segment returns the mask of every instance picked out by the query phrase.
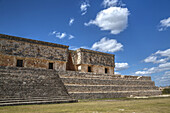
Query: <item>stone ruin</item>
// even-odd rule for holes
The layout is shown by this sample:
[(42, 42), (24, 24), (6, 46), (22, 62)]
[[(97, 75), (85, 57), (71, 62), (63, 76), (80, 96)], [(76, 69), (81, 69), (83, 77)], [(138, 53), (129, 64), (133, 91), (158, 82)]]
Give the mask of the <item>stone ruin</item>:
[(116, 75), (114, 73), (115, 62), (114, 61), (114, 55), (112, 54), (104, 53), (81, 48), (74, 51), (68, 49), (69, 46), (34, 40), (12, 36), (0, 34), (0, 106), (7, 105), (34, 104), (56, 103), (71, 102), (77, 102), (78, 99), (92, 99), (111, 98), (115, 98), (135, 96), (139, 96), (160, 95), (161, 93), (154, 83), (149, 76), (138, 76)]

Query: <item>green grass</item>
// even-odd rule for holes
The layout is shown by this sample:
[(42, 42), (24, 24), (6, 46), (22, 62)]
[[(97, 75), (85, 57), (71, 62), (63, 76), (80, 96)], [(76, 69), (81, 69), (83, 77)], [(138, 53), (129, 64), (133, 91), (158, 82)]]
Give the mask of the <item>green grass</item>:
[(157, 98), (152, 99), (140, 99), (122, 100), (124, 99), (118, 100), (109, 100), (111, 101), (104, 100), (86, 101), (81, 101), (77, 103), (56, 104), (37, 105), (28, 105), (14, 106), (10, 106), (0, 107), (0, 113), (170, 113), (170, 98)]

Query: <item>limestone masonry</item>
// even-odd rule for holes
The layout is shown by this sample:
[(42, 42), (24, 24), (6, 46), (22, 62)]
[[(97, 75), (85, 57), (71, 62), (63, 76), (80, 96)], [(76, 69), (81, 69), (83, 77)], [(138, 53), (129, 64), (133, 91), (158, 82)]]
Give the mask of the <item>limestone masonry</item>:
[(137, 76), (115, 75), (114, 72), (115, 63), (113, 54), (104, 53), (85, 49), (81, 48), (74, 51), (68, 49), (69, 46), (34, 40), (28, 39), (12, 36), (0, 34), (0, 105), (12, 105), (11, 102), (16, 103), (16, 98), (20, 99), (17, 100), (18, 104), (50, 103), (65, 102), (76, 102), (75, 98), (76, 99), (116, 98), (120, 97), (152, 95), (157, 95), (161, 94), (150, 77), (142, 76)]

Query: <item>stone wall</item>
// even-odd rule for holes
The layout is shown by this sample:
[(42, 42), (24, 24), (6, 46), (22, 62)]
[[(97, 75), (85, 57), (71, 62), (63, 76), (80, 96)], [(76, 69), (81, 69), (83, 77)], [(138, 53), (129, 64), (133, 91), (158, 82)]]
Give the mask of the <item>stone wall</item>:
[(68, 56), (68, 46), (67, 46), (56, 44), (45, 42), (38, 41), (34, 40), (26, 39), (18, 37), (9, 36), (5, 35), (0, 35), (0, 59), (2, 59), (0, 62), (0, 66), (16, 66), (16, 60), (19, 59), (24, 60), (24, 65), (25, 67), (40, 68), (48, 69), (48, 63), (54, 63), (54, 69), (57, 70), (66, 70), (66, 64)]
[[(98, 65), (105, 66), (114, 67), (114, 56), (113, 54), (109, 54), (95, 51), (84, 49), (81, 48), (77, 50), (77, 53), (80, 53), (77, 55), (81, 58), (81, 61), (77, 62), (77, 64), (83, 64)], [(80, 54), (82, 55), (79, 56), (79, 54)]]
[[(90, 65), (92, 73), (103, 74), (114, 74), (114, 56), (113, 54), (109, 54), (95, 51), (85, 49), (79, 48), (81, 49), (76, 50), (76, 52), (72, 52), (72, 58), (77, 60), (74, 60), (74, 64), (78, 65), (77, 66), (77, 70), (81, 71), (82, 72), (88, 72), (88, 68)], [(105, 68), (107, 69), (107, 73), (105, 72)]]
[(142, 90), (144, 91), (130, 91), (114, 92), (102, 92), (88, 93), (90, 92), (82, 93), (79, 92), (75, 93), (71, 93), (69, 94), (73, 97), (76, 97), (78, 99), (100, 99), (105, 98), (103, 99), (110, 98), (118, 98), (123, 97), (138, 96), (147, 96), (160, 95), (161, 93), (161, 92), (157, 90), (153, 91), (152, 90), (150, 91), (146, 91)]
[(83, 85), (66, 85), (66, 87), (68, 90), (68, 92), (93, 92), (102, 91), (102, 92), (106, 91), (104, 92), (109, 91), (134, 91), (149, 90), (158, 90), (158, 88), (154, 86), (145, 86), (137, 85), (139, 86), (135, 85), (122, 86), (120, 85), (85, 85), (87, 86)]
[(127, 80), (127, 82), (134, 81), (147, 81), (145, 82), (151, 81), (152, 83), (151, 78), (150, 76), (137, 76), (121, 75), (105, 74), (99, 74), (91, 73), (87, 73), (75, 71), (60, 71), (58, 72), (61, 77), (67, 77), (76, 78), (89, 79), (94, 78), (103, 80), (107, 79), (108, 80), (113, 80), (113, 79), (117, 81), (118, 80)]
[[(88, 68), (90, 65), (91, 69), (91, 72), (95, 74), (114, 74), (114, 67), (104, 66), (96, 65), (82, 64), (80, 65), (78, 65), (78, 69), (81, 69), (81, 72), (86, 72), (84, 73), (88, 72)], [(107, 69), (107, 73), (105, 73), (105, 67)]]
[(94, 78), (83, 78), (85, 77), (79, 78), (74, 77), (72, 78), (64, 78), (63, 76), (62, 80), (64, 83), (71, 84), (77, 84), (92, 85), (132, 85), (130, 86), (134, 85), (139, 86), (137, 85), (143, 86), (147, 86), (151, 87), (155, 86), (154, 82), (152, 81), (140, 80), (136, 80), (120, 79), (108, 79), (104, 78), (106, 79), (100, 78), (102, 79)]
[(48, 69), (48, 64), (49, 62), (54, 64), (54, 66), (53, 66), (55, 70), (60, 70), (65, 71), (66, 69), (65, 70), (66, 66), (66, 63), (62, 61), (58, 61), (50, 60), (35, 58), (23, 57), (14, 56), (4, 55), (0, 55), (0, 60), (1, 58), (0, 62), (0, 66), (15, 67), (16, 67), (17, 59), (23, 60), (23, 67), (35, 68)]
[(16, 67), (17, 60), (23, 60), (23, 67), (47, 69), (49, 68), (49, 63), (53, 63), (53, 69), (63, 71), (67, 70), (85, 72), (91, 72), (87, 70), (89, 66), (91, 67), (91, 71), (92, 73), (103, 74), (114, 74), (114, 55), (95, 51), (84, 49), (81, 48), (75, 51), (71, 50), (68, 50), (68, 46), (57, 44), (45, 42), (34, 40), (28, 39), (12, 36), (0, 34), (0, 58), (2, 59), (0, 62), (0, 66), (9, 66)]

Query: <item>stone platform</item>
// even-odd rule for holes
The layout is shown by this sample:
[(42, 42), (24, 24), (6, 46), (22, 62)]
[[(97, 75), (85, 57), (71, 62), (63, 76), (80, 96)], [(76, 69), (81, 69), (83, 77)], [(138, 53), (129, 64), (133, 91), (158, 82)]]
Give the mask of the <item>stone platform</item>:
[(113, 98), (127, 97), (136, 96), (141, 96), (160, 95), (161, 93), (155, 85), (155, 84), (150, 77), (142, 76), (143, 77), (135, 76), (109, 75), (89, 73), (85, 73), (73, 71), (58, 71), (46, 69), (34, 69), (28, 68), (8, 67), (0, 67), (0, 106), (10, 105), (35, 104), (63, 103), (68, 102), (77, 102), (78, 99), (90, 99)]
[(61, 73), (59, 74), (68, 91), (71, 96), (77, 99), (90, 99), (109, 98), (118, 98), (122, 97), (139, 96), (140, 96), (160, 95), (162, 91), (159, 91), (158, 87), (156, 87), (154, 82), (150, 80), (152, 79), (151, 78), (146, 76), (138, 77), (140, 76), (132, 76), (112, 75), (106, 75), (98, 74), (86, 73), (69, 72), (65, 73)]
[(37, 69), (19, 68), (10, 68), (0, 67), (0, 106), (12, 105), (39, 104), (59, 103), (77, 102), (77, 100), (72, 98), (68, 93), (67, 90), (64, 85), (56, 71), (50, 70)]

